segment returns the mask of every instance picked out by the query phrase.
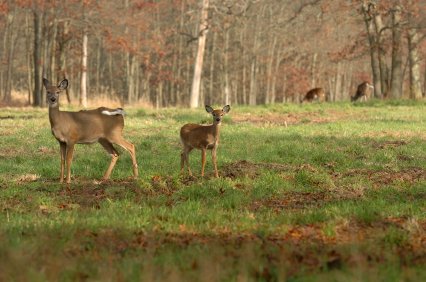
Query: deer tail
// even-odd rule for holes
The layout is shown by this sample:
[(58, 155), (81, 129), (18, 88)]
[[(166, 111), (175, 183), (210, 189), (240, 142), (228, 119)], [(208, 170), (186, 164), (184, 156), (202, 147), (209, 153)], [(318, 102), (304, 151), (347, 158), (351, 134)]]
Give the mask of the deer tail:
[(111, 116), (114, 115), (123, 115), (123, 116), (125, 115), (125, 111), (121, 108), (118, 108), (112, 111), (108, 110), (104, 110), (103, 109), (102, 114)]

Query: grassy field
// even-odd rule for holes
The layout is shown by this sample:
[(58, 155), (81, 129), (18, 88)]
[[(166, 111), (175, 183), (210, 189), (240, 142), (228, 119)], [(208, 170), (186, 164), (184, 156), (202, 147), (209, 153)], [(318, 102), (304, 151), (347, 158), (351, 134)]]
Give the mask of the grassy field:
[(179, 176), (180, 156), (179, 127), (188, 122), (201, 123), (212, 122), (204, 109), (166, 109), (158, 111), (134, 108), (127, 109), (125, 137), (136, 145), (140, 177), (132, 181), (131, 159), (123, 149), (110, 181), (98, 183), (110, 160), (100, 145), (77, 145), (72, 168), (72, 185), (59, 185), (59, 146), (51, 133), (46, 109), (1, 109), (0, 121), (0, 281), (71, 281), (90, 280), (113, 281), (367, 281), (426, 281), (426, 102), (385, 102), (373, 101), (366, 104), (279, 105), (252, 107), (234, 107), (223, 122), (218, 157), (220, 179), (214, 178), (210, 154), (206, 166), (207, 178), (200, 178), (200, 152), (194, 150), (189, 158), (195, 177)]

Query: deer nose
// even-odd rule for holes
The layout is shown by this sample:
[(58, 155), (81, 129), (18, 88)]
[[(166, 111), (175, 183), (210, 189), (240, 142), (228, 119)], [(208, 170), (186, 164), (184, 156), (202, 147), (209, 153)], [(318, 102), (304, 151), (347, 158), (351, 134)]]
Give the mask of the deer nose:
[(55, 97), (51, 97), (50, 100), (50, 101), (54, 103), (55, 101), (56, 103), (56, 98)]
[(220, 118), (216, 118), (216, 121), (220, 122), (218, 121), (222, 120)]

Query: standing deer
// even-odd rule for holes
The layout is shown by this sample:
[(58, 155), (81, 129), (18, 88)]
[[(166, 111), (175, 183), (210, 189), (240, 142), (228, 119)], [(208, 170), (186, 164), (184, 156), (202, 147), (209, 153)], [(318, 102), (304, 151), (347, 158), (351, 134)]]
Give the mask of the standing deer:
[(307, 92), (301, 102), (311, 102), (315, 100), (315, 101), (324, 102), (325, 100), (325, 92), (323, 88), (313, 88)]
[(124, 126), (123, 109), (119, 108), (115, 109), (111, 109), (103, 107), (92, 110), (86, 110), (75, 112), (59, 111), (59, 94), (68, 87), (68, 79), (63, 79), (58, 86), (51, 85), (47, 79), (43, 78), (43, 84), (47, 92), (47, 101), (49, 105), (49, 117), (52, 133), (58, 141), (60, 145), (61, 165), (60, 178), (60, 182), (63, 182), (64, 175), (65, 161), (67, 170), (66, 182), (71, 183), (71, 166), (75, 144), (89, 144), (99, 142), (111, 156), (111, 162), (103, 177), (104, 180), (108, 180), (119, 156), (119, 154), (114, 147), (113, 143), (122, 147), (130, 153), (133, 164), (133, 172), (135, 179), (138, 175), (138, 169), (135, 152), (135, 146), (123, 138), (122, 133)]
[(194, 149), (201, 149), (202, 161), (201, 175), (203, 178), (206, 159), (206, 150), (212, 150), (212, 160), (215, 172), (215, 177), (218, 177), (217, 162), (217, 157), (216, 155), (219, 142), (220, 132), (220, 128), (222, 117), (230, 111), (230, 106), (228, 105), (224, 106), (223, 109), (217, 109), (215, 110), (206, 104), (205, 108), (208, 113), (212, 114), (213, 120), (213, 124), (209, 125), (189, 124), (185, 124), (180, 131), (180, 136), (183, 147), (181, 155), (181, 172), (183, 175), (185, 163), (185, 161), (187, 166), (189, 175), (193, 176), (190, 169), (189, 158), (189, 153)]
[(351, 102), (353, 102), (361, 98), (362, 99), (366, 102), (369, 98), (371, 94), (371, 91), (369, 91), (369, 88), (374, 89), (374, 86), (373, 86), (366, 81), (358, 85), (356, 93), (354, 96), (351, 96)]

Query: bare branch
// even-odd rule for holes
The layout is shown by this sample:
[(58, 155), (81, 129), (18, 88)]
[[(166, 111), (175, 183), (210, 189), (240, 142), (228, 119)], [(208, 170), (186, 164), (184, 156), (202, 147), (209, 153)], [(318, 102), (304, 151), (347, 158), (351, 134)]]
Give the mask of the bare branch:
[(296, 19), (303, 11), (304, 9), (308, 7), (313, 6), (321, 2), (323, 0), (313, 0), (313, 1), (305, 3), (300, 6), (292, 17), (288, 19), (286, 23), (290, 23)]

